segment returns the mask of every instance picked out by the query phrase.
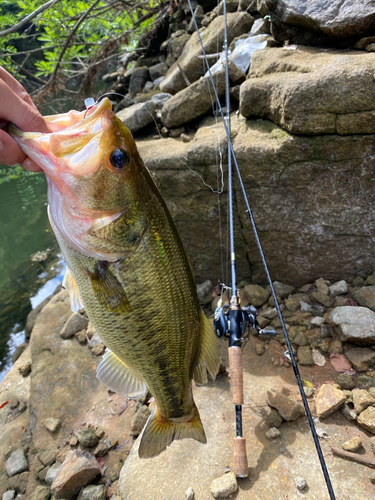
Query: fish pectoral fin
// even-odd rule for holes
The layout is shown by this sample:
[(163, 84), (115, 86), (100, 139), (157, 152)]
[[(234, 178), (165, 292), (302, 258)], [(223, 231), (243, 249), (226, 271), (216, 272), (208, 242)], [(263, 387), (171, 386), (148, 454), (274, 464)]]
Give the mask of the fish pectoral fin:
[(71, 310), (74, 312), (84, 308), (80, 296), (76, 282), (71, 273), (71, 272), (67, 266), (65, 275), (63, 280), (62, 285), (68, 291), (70, 299)]
[(138, 398), (146, 393), (147, 387), (145, 383), (141, 380), (134, 373), (120, 358), (115, 355), (112, 351), (108, 350), (105, 354), (102, 360), (98, 366), (96, 375), (100, 382), (109, 389), (114, 392), (128, 398)]
[(142, 435), (138, 453), (140, 458), (150, 458), (165, 450), (172, 441), (187, 438), (191, 438), (203, 443), (207, 442), (205, 433), (197, 407), (194, 405), (192, 416), (185, 419), (168, 419), (164, 418), (158, 414), (158, 410), (154, 407), (151, 415), (146, 425)]
[(87, 270), (87, 273), (93, 289), (96, 298), (101, 306), (109, 312), (126, 313), (130, 310), (130, 302), (122, 286), (115, 276), (108, 270), (108, 262), (99, 260), (94, 272)]
[(200, 349), (199, 356), (193, 371), (193, 378), (197, 386), (207, 383), (207, 370), (213, 380), (215, 379), (219, 369), (220, 363), (220, 357), (218, 341), (213, 328), (203, 312), (201, 310), (201, 330)]

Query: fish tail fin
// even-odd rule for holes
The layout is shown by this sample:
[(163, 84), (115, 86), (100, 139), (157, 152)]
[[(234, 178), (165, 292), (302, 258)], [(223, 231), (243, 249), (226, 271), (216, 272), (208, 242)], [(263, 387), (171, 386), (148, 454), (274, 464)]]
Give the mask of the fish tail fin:
[(141, 442), (139, 448), (139, 458), (150, 458), (165, 450), (172, 441), (187, 438), (191, 438), (203, 443), (207, 442), (205, 432), (199, 414), (198, 408), (194, 405), (192, 416), (179, 419), (166, 419), (159, 415), (157, 408), (154, 407), (153, 411), (147, 423), (144, 431), (142, 435)]

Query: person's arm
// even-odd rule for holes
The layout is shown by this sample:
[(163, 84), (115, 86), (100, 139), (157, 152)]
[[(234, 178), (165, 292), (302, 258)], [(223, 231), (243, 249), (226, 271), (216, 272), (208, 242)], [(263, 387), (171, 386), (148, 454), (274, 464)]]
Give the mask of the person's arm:
[(0, 67), (0, 163), (8, 165), (21, 164), (24, 169), (32, 171), (41, 171), (41, 169), (24, 154), (17, 144), (5, 130), (7, 123), (11, 122), (24, 131), (31, 132), (50, 132), (46, 123), (22, 85), (10, 75), (7, 71)]

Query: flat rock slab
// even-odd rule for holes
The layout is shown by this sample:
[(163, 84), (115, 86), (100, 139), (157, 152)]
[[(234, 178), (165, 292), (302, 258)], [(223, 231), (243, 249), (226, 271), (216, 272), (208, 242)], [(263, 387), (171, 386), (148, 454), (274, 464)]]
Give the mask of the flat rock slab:
[(375, 53), (363, 53), (356, 51), (324, 50), (311, 47), (298, 46), (298, 50), (288, 51), (281, 48), (274, 48), (259, 50), (254, 53), (248, 78), (240, 87), (240, 111), (243, 116), (257, 116), (269, 119), (295, 134), (362, 134), (375, 132), (375, 87), (371, 78), (375, 68)]
[(132, 133), (134, 133), (140, 130), (154, 121), (156, 109), (155, 103), (151, 100), (144, 103), (135, 104), (124, 109), (118, 112), (116, 115)]
[(336, 325), (338, 333), (343, 341), (364, 344), (375, 344), (375, 313), (366, 307), (343, 306), (334, 308), (330, 314), (329, 319), (332, 324)]
[(322, 419), (327, 417), (343, 406), (346, 400), (346, 396), (341, 390), (337, 389), (331, 385), (327, 384), (323, 384), (316, 395), (316, 399), (315, 403), (317, 416)]

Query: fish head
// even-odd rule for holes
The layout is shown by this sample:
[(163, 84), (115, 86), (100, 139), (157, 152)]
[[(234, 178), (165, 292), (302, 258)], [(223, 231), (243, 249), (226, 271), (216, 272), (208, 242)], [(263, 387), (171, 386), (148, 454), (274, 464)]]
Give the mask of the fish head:
[(60, 232), (70, 245), (88, 256), (112, 261), (118, 258), (118, 253), (109, 242), (106, 249), (106, 238), (95, 238), (95, 232), (113, 223), (139, 203), (139, 187), (137, 181), (137, 173), (144, 167), (131, 133), (112, 111), (110, 101), (106, 98), (85, 112), (71, 111), (67, 113), (44, 117), (52, 133), (23, 132), (13, 125), (9, 126), (9, 132), (26, 154), (38, 165), (42, 168), (47, 177), (48, 188), (49, 215), (54, 232)]

